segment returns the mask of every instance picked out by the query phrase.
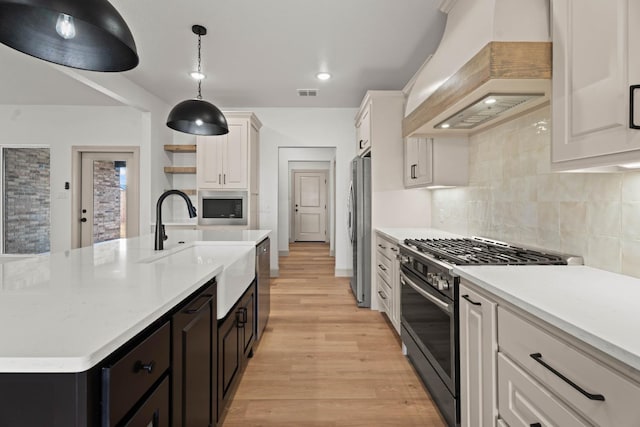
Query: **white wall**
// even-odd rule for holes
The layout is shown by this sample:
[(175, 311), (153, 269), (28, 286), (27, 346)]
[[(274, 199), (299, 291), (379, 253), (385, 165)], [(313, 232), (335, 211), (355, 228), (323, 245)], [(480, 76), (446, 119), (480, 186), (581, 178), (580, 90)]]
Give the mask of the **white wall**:
[[(75, 145), (134, 146), (142, 146), (146, 116), (141, 112), (128, 107), (46, 106), (0, 105), (0, 144), (34, 144), (50, 146), (51, 159), (51, 252), (67, 250), (71, 248), (71, 190), (64, 190), (65, 181), (71, 183), (71, 147)], [(150, 162), (141, 160), (140, 174), (143, 181), (150, 175)], [(143, 211), (148, 215), (149, 209), (149, 199), (143, 197), (140, 204), (141, 216)], [(141, 221), (141, 232), (149, 227), (143, 229)]]
[[(333, 195), (333, 184), (331, 181), (331, 161), (335, 155), (335, 148), (281, 148), (279, 152), (279, 235), (280, 248), (284, 248), (286, 243), (286, 249), (280, 249), (280, 252), (288, 252), (288, 243), (292, 241), (293, 229), (293, 222), (291, 219), (291, 210), (293, 193), (292, 170), (326, 170), (328, 187), (327, 196), (327, 206), (328, 222), (327, 237), (332, 236), (334, 213), (334, 208), (331, 203)], [(330, 240), (330, 249), (333, 254), (334, 248), (334, 242)], [(287, 174), (283, 177), (283, 173)]]
[(254, 111), (263, 124), (260, 134), (260, 228), (272, 230), (272, 247), (279, 249), (271, 251), (271, 270), (278, 270), (278, 251), (284, 247), (288, 249), (288, 240), (280, 241), (279, 204), (279, 174), (277, 170), (279, 163), (279, 152), (281, 148), (304, 147), (335, 147), (336, 165), (336, 196), (335, 222), (336, 237), (335, 242), (336, 272), (343, 273), (351, 270), (351, 251), (346, 229), (346, 195), (348, 190), (350, 161), (355, 155), (355, 133), (354, 118), (358, 109), (346, 108), (258, 108), (249, 110)]

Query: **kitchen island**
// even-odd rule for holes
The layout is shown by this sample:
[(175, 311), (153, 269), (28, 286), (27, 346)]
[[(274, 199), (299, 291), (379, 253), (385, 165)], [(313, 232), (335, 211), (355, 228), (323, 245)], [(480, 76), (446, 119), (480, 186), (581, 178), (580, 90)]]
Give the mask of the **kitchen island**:
[[(0, 265), (0, 391), (3, 397), (11, 393), (6, 387), (14, 385), (16, 380), (38, 383), (38, 389), (28, 407), (36, 411), (47, 411), (33, 404), (48, 395), (55, 396), (55, 401), (50, 402), (51, 418), (48, 425), (98, 425), (99, 418), (94, 413), (100, 406), (100, 371), (115, 353), (128, 351), (134, 345), (154, 337), (178, 307), (192, 302), (192, 298), (204, 290), (219, 288), (209, 301), (218, 301), (211, 311), (216, 313), (213, 323), (236, 314), (228, 312), (237, 301), (251, 290), (255, 274), (255, 246), (270, 235), (268, 230), (210, 231), (172, 230), (163, 251), (153, 251), (153, 235), (107, 242), (85, 248), (22, 259)], [(73, 396), (75, 406), (80, 406), (71, 423), (68, 414), (60, 414), (70, 405), (59, 392), (74, 390), (81, 395), (80, 385), (87, 391), (87, 396)], [(7, 412), (18, 411), (3, 399), (0, 414), (0, 426)], [(68, 378), (67, 384), (56, 390), (55, 378)], [(62, 416), (64, 424), (55, 417)]]

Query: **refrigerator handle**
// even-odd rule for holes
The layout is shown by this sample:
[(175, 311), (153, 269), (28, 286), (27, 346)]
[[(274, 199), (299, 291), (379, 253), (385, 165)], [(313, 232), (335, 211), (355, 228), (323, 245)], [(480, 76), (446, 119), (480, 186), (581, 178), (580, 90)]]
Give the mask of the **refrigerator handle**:
[(355, 237), (355, 231), (353, 225), (354, 217), (353, 219), (354, 213), (353, 207), (354, 201), (354, 193), (353, 182), (350, 182), (349, 192), (348, 199), (348, 216), (347, 220), (349, 237), (352, 244), (354, 243)]

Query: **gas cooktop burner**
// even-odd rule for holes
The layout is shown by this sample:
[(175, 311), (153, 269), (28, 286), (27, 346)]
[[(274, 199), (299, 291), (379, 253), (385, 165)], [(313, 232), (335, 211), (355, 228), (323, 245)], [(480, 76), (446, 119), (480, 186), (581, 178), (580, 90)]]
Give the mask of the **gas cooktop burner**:
[(449, 263), (459, 265), (564, 265), (568, 263), (565, 257), (510, 245), (505, 243), (478, 238), (462, 238), (458, 239), (406, 239), (404, 243), (417, 250)]

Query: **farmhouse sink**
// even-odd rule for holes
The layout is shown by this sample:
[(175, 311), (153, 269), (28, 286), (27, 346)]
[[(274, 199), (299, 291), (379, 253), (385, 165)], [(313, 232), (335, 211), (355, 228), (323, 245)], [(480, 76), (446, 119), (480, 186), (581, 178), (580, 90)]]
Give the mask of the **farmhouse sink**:
[(195, 244), (182, 249), (141, 261), (145, 263), (159, 265), (181, 265), (198, 264), (223, 265), (223, 271), (216, 276), (217, 286), (217, 319), (223, 318), (252, 282), (255, 276), (255, 246), (249, 245), (199, 245)]

